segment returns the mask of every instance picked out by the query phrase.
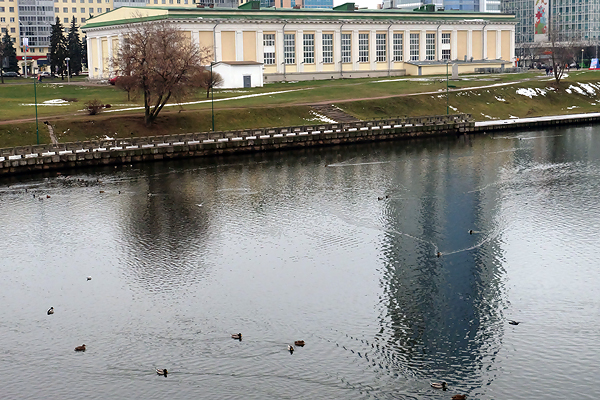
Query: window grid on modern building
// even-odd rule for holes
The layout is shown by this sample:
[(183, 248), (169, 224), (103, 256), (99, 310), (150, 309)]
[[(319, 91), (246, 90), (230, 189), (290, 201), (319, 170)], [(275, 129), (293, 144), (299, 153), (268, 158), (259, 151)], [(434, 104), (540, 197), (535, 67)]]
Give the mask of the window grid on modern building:
[(333, 63), (333, 34), (323, 34), (322, 37), (322, 42), (323, 62), (326, 64)]
[(419, 33), (410, 33), (410, 48), (409, 46), (410, 54), (410, 60), (413, 61), (419, 61)]
[(303, 62), (306, 64), (314, 64), (314, 56), (315, 52), (314, 43), (314, 34), (306, 34), (306, 32), (303, 36)]
[(402, 61), (403, 59), (403, 34), (401, 33), (394, 33), (393, 36), (393, 61)]
[(275, 65), (275, 34), (264, 34), (263, 37), (263, 49), (264, 47), (263, 61), (265, 65)]
[(295, 34), (285, 34), (284, 37), (284, 60), (285, 64), (295, 64)]
[(376, 36), (376, 61), (379, 62), (385, 62), (387, 59), (386, 54), (387, 56), (387, 52), (386, 45), (387, 41), (386, 34), (384, 33), (377, 33)]
[(442, 59), (445, 60), (450, 60), (451, 54), (451, 50), (449, 49), (442, 49)]
[(426, 33), (426, 60), (435, 60), (436, 58), (436, 49), (435, 42), (436, 38), (435, 37), (435, 33)]
[(342, 34), (341, 37), (341, 41), (342, 63), (351, 63), (352, 61), (351, 50), (351, 34)]
[(359, 53), (359, 62), (369, 62), (369, 34), (367, 33), (359, 33), (358, 37)]

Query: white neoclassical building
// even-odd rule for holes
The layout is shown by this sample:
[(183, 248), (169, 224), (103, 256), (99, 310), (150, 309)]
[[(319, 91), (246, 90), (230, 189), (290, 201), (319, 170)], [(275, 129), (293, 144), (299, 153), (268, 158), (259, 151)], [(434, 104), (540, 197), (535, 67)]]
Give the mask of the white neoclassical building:
[(447, 63), (455, 64), (459, 73), (473, 72), (478, 68), (501, 68), (512, 66), (515, 38), (515, 17), (507, 14), (448, 11), (436, 11), (429, 8), (416, 11), (392, 10), (355, 10), (354, 3), (348, 3), (330, 10), (257, 8), (256, 2), (249, 2), (237, 9), (189, 8), (123, 7), (89, 19), (83, 29), (87, 34), (89, 75), (91, 79), (103, 79), (113, 75), (110, 60), (124, 33), (132, 23), (147, 23), (158, 20), (171, 20), (196, 44), (210, 48), (213, 62), (253, 62), (263, 64), (264, 82), (287, 80), (302, 80), (406, 75), (426, 75), (446, 73)]

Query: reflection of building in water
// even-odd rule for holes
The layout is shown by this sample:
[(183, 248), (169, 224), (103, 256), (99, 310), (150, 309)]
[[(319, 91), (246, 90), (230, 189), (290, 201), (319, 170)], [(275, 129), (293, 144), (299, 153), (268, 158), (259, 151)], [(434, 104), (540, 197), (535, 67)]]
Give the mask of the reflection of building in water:
[[(417, 374), (434, 372), (447, 377), (469, 374), (471, 379), (480, 379), (481, 358), (490, 354), (490, 347), (500, 346), (497, 338), (501, 315), (502, 292), (501, 283), (503, 271), (499, 258), (500, 250), (494, 237), (500, 230), (496, 217), (499, 186), (485, 180), (498, 175), (496, 171), (489, 171), (491, 165), (498, 166), (497, 162), (491, 163), (484, 157), (471, 155), (475, 153), (484, 154), (485, 150), (474, 151), (461, 140), (443, 157), (431, 158), (426, 150), (437, 146), (436, 142), (428, 142), (423, 152), (402, 153), (403, 163), (398, 166), (390, 183), (390, 190), (395, 191), (394, 199), (388, 202), (383, 217), (387, 231), (384, 255), (386, 265), (382, 279), (383, 290), (381, 338), (400, 353), (403, 366)], [(476, 146), (494, 146), (496, 151), (511, 144), (509, 141), (477, 141)], [(513, 156), (512, 151), (488, 155), (495, 158), (509, 158)], [(439, 251), (443, 254), (439, 259), (434, 255)], [(474, 235), (469, 234), (470, 229), (476, 230)]]

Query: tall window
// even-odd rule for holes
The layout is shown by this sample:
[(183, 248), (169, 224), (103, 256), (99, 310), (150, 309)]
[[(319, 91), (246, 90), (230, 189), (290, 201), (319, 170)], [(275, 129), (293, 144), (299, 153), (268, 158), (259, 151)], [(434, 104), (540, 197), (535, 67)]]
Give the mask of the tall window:
[(387, 59), (387, 52), (386, 45), (387, 41), (386, 34), (384, 33), (377, 33), (376, 36), (376, 61), (379, 62), (385, 62)]
[(263, 61), (265, 65), (275, 65), (275, 34), (263, 34), (263, 48), (264, 54)]
[(435, 42), (436, 38), (435, 37), (435, 33), (426, 33), (426, 60), (435, 60), (436, 56), (436, 49)]
[(451, 54), (451, 50), (449, 49), (442, 49), (442, 59), (445, 60), (450, 60)]
[(369, 62), (369, 35), (368, 33), (364, 34), (359, 33), (359, 40), (358, 38), (359, 46), (359, 62)]
[(450, 44), (450, 33), (442, 33), (442, 44)]
[(328, 63), (333, 63), (333, 34), (323, 34), (322, 37), (323, 60), (323, 63), (327, 64)]
[(314, 64), (314, 34), (304, 34), (303, 37), (303, 54), (304, 52), (303, 62), (306, 64)]
[(418, 61), (419, 59), (419, 33), (410, 33), (410, 60), (413, 61)]
[(284, 37), (284, 60), (285, 64), (295, 64), (295, 34), (285, 34)]
[(342, 62), (343, 63), (351, 63), (352, 61), (351, 48), (351, 34), (342, 34), (341, 37)]
[(402, 61), (403, 59), (403, 34), (401, 33), (394, 33), (393, 36), (393, 61)]

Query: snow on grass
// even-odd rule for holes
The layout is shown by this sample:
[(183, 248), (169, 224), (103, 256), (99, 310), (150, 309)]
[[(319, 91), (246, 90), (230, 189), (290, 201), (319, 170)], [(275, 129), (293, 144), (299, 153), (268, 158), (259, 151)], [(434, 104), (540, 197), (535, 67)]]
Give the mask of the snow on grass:
[(539, 95), (545, 96), (547, 92), (545, 89), (535, 88), (518, 88), (516, 92), (517, 94), (525, 96), (532, 98)]
[(499, 96), (495, 96), (495, 99), (498, 101), (505, 102), (506, 100)]
[(449, 108), (456, 112), (458, 112), (458, 109), (452, 106), (448, 106)]
[[(70, 104), (70, 102), (62, 99), (55, 99), (51, 100), (48, 100), (37, 104), (37, 106), (65, 106)], [(34, 103), (24, 103), (19, 105), (23, 106), (35, 106), (36, 104)]]
[(316, 118), (306, 119), (304, 120), (311, 121), (319, 121), (332, 124), (336, 123), (338, 122), (334, 120), (316, 112), (311, 110), (310, 113), (310, 114), (314, 116)]
[(569, 106), (571, 107), (566, 107), (566, 109), (571, 110), (572, 109), (579, 108), (581, 107), (575, 106)]
[(481, 113), (481, 115), (489, 119), (494, 119), (494, 118), (488, 115)]

